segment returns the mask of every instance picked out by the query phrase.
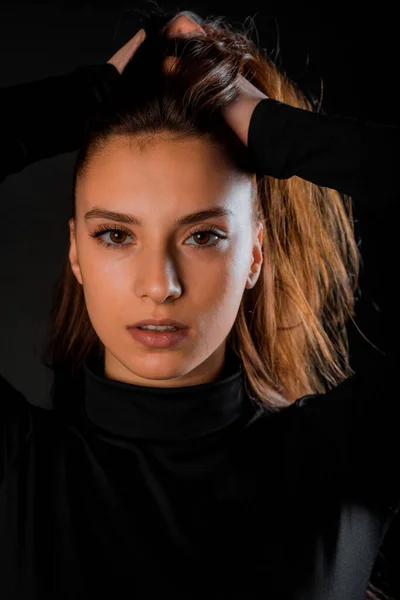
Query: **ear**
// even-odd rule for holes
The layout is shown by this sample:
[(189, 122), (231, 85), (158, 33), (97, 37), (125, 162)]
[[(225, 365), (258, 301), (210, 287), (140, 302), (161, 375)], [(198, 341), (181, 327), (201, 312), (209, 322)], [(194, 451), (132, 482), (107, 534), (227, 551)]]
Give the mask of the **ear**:
[(262, 221), (257, 222), (255, 237), (252, 254), (252, 261), (250, 267), (250, 272), (248, 276), (246, 284), (246, 288), (250, 289), (254, 287), (260, 275), (263, 262), (263, 253), (262, 248), (264, 229), (264, 225)]
[(79, 264), (77, 252), (76, 235), (75, 222), (73, 218), (69, 219), (70, 237), (70, 243), (69, 258), (72, 270), (78, 282), (83, 286), (83, 281)]

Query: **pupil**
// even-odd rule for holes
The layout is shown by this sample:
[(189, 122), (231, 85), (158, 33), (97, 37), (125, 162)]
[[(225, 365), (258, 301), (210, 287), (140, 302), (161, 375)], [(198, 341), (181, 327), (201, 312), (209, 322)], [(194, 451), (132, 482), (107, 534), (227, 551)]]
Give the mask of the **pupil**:
[(208, 235), (205, 233), (207, 232), (198, 232), (196, 235), (197, 237), (202, 236)]
[(117, 242), (119, 240), (120, 242), (120, 238), (118, 238), (118, 236), (122, 235), (121, 234), (121, 232), (115, 231), (115, 230), (111, 232), (111, 235), (117, 236)]

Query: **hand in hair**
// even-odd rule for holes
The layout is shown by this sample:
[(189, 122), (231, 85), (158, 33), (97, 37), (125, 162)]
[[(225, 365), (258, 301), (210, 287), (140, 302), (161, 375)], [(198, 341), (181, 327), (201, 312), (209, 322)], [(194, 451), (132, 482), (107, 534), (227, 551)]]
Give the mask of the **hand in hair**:
[(186, 14), (179, 14), (168, 22), (165, 28), (168, 38), (175, 37), (180, 34), (185, 35), (194, 31), (205, 33), (204, 29), (196, 22)]
[(248, 133), (251, 117), (257, 104), (268, 97), (248, 80), (239, 73), (237, 80), (240, 92), (238, 97), (227, 105), (220, 109), (225, 120), (244, 145), (248, 146)]
[[(180, 35), (185, 35), (189, 34), (193, 32), (201, 33), (205, 33), (204, 29), (197, 23), (185, 14), (181, 14), (169, 21), (165, 27), (166, 35), (169, 38), (177, 37)], [(164, 61), (164, 68), (166, 71), (170, 70), (177, 59), (178, 58), (167, 56)]]
[[(233, 131), (246, 146), (248, 145), (248, 132), (251, 116), (257, 104), (262, 100), (268, 97), (240, 74), (239, 73), (237, 80), (240, 92), (238, 97), (228, 105), (221, 108), (221, 112), (224, 118)], [(205, 33), (204, 29), (197, 23), (191, 19), (186, 15), (180, 15), (173, 19), (166, 25), (167, 37), (174, 37), (194, 32), (199, 33)], [(167, 57), (164, 62), (164, 66), (166, 70), (170, 69), (177, 59), (173, 57)]]
[[(240, 92), (238, 97), (228, 105), (221, 108), (221, 112), (227, 123), (242, 142), (243, 144), (248, 145), (248, 132), (251, 116), (257, 104), (262, 100), (268, 97), (240, 74), (239, 73), (237, 80), (239, 86)], [(137, 50), (146, 37), (144, 29), (140, 30), (106, 62), (114, 65), (121, 74), (127, 63)], [(197, 23), (185, 14), (179, 14), (178, 16), (169, 21), (165, 27), (167, 36), (170, 38), (190, 34), (193, 32), (200, 34), (205, 33), (204, 29)], [(165, 58), (164, 63), (165, 70), (169, 70), (173, 65), (177, 58), (169, 56)]]

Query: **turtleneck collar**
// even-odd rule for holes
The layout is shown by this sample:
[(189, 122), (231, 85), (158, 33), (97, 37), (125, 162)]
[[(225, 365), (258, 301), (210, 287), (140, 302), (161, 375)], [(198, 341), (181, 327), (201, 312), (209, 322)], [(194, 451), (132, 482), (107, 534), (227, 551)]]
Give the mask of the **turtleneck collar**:
[(84, 362), (84, 376), (85, 386), (83, 407), (89, 420), (97, 426), (111, 433), (131, 438), (161, 440), (187, 440), (200, 437), (221, 430), (237, 420), (243, 411), (243, 363), (227, 343), (224, 368), (217, 380), (211, 382), (192, 386), (170, 388), (150, 387), (136, 385), (109, 379), (104, 376), (104, 361), (89, 356)]

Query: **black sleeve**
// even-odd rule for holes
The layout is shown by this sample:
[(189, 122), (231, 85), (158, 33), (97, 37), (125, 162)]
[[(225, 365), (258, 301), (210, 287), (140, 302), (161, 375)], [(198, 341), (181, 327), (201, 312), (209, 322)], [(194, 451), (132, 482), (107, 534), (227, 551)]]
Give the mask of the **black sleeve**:
[[(0, 91), (0, 183), (9, 175), (20, 171), (26, 166), (39, 160), (74, 150), (78, 148), (87, 118), (96, 107), (107, 98), (119, 76), (119, 71), (112, 65), (107, 63), (102, 65), (81, 66), (71, 73), (1, 88)], [(0, 487), (5, 480), (7, 473), (32, 434), (31, 406), (25, 397), (0, 375)]]
[(0, 88), (0, 183), (9, 175), (20, 171), (26, 166), (39, 160), (75, 150), (79, 147), (86, 122), (92, 111), (107, 98), (120, 75), (117, 69), (109, 63), (99, 65), (79, 66), (74, 72)]
[(365, 268), (366, 282), (379, 300), (379, 307), (383, 314), (381, 323), (385, 331), (385, 351), (372, 351), (364, 356), (355, 374), (326, 394), (315, 394), (298, 399), (294, 408), (303, 411), (307, 432), (307, 442), (315, 451), (315, 473), (325, 485), (334, 487), (345, 481), (361, 499), (374, 501), (392, 508), (400, 504), (400, 438), (399, 431), (400, 415), (397, 379), (397, 332), (398, 304), (395, 293), (398, 253), (395, 233), (398, 195), (395, 179), (395, 158), (397, 154), (399, 131), (394, 127), (307, 111), (270, 99), (264, 99), (256, 107), (251, 118), (248, 135), (248, 149), (257, 170), (261, 173), (280, 179), (298, 176), (317, 185), (334, 189), (351, 197), (361, 219), (362, 242), (360, 248)]
[(295, 175), (321, 186), (331, 188), (348, 195), (360, 198), (364, 195), (372, 199), (375, 193), (379, 193), (379, 200), (391, 198), (397, 191), (395, 184), (395, 156), (398, 155), (399, 129), (395, 127), (308, 111), (269, 98), (261, 101), (254, 109), (249, 126), (248, 139), (249, 150), (256, 165), (262, 173), (281, 179), (289, 178)]
[(0, 374), (0, 487), (2, 486), (10, 470), (32, 435), (33, 431), (31, 414), (31, 405), (24, 396), (5, 379)]
[(397, 345), (398, 328), (394, 327), (392, 316), (398, 305), (393, 294), (393, 284), (397, 263), (397, 224), (398, 188), (395, 163), (399, 156), (399, 128), (313, 112), (288, 105), (272, 99), (264, 99), (256, 106), (250, 121), (248, 136), (248, 149), (257, 171), (281, 179), (298, 176), (319, 186), (334, 189), (351, 197), (357, 219), (356, 227), (361, 237), (360, 250), (362, 257), (360, 276), (360, 290), (371, 299), (379, 324), (379, 331), (374, 343), (385, 352), (391, 353)]

